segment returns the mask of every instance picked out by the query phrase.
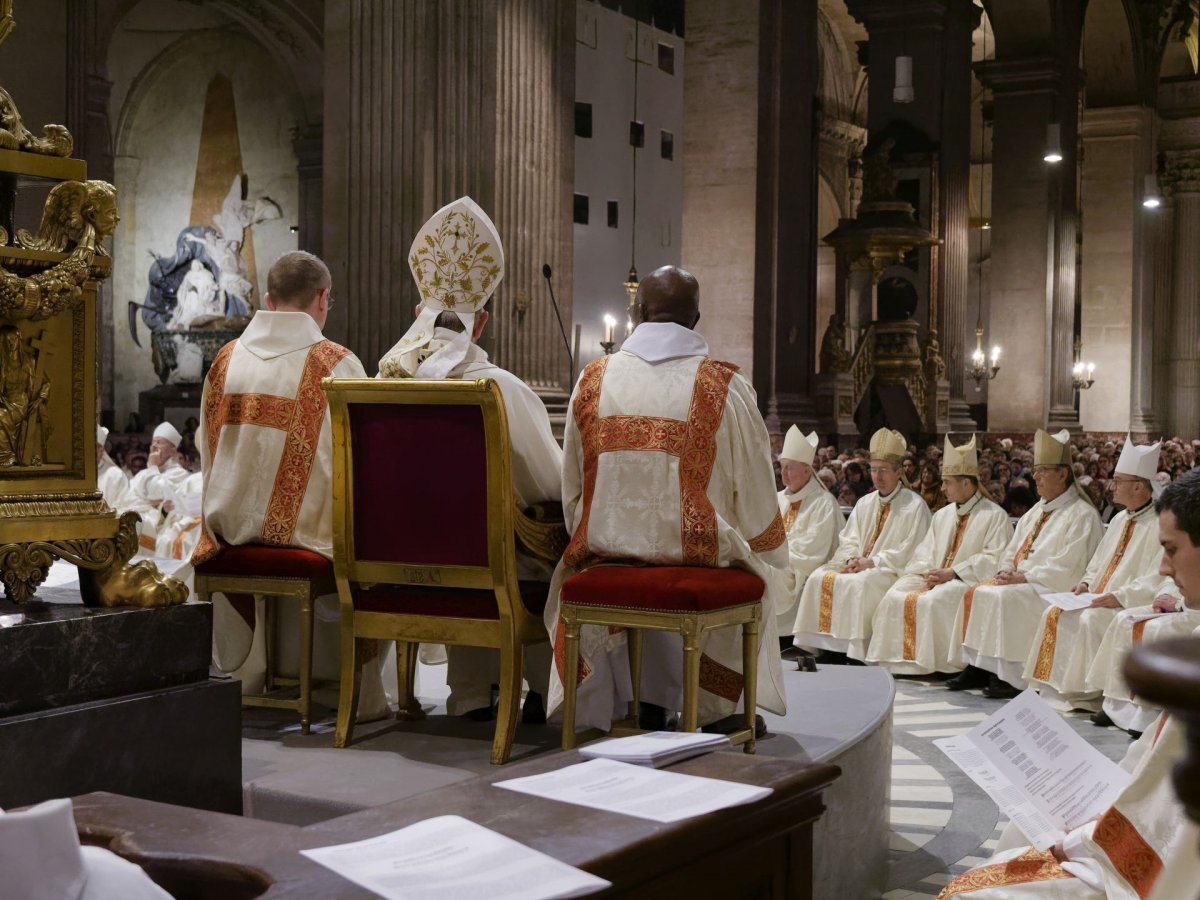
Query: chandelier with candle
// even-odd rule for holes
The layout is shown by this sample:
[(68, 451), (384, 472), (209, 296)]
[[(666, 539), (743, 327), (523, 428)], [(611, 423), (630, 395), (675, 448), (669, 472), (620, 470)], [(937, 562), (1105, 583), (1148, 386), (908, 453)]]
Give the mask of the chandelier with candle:
[(1074, 361), (1072, 369), (1072, 380), (1073, 388), (1078, 391), (1086, 390), (1093, 386), (1094, 380), (1095, 365), (1089, 361), (1081, 360), (1081, 339), (1076, 337), (1074, 343)]
[[(971, 364), (966, 369), (967, 373), (974, 381), (978, 390), (984, 382), (995, 378), (1000, 368), (1001, 348), (995, 344), (991, 349), (990, 360), (984, 349), (982, 313), (983, 253), (983, 230), (990, 230), (990, 222), (984, 214), (984, 188), (982, 162), (982, 156), (985, 139), (985, 123), (983, 113), (983, 95), (981, 86), (980, 133), (980, 143), (981, 161), (979, 177), (979, 213), (982, 224), (979, 236), (977, 263), (977, 298), (978, 306), (976, 330), (976, 346), (971, 358)], [(983, 20), (983, 58), (986, 59), (987, 45), (987, 19)]]

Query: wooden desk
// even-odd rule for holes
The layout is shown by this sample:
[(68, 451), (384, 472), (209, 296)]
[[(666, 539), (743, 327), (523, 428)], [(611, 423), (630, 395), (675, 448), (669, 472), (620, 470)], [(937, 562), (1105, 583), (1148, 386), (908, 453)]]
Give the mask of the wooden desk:
[(812, 824), (824, 809), (820, 792), (841, 773), (837, 766), (726, 752), (686, 761), (672, 767), (673, 771), (771, 787), (774, 792), (762, 801), (666, 825), (492, 788), (492, 782), (544, 772), (582, 761), (575, 750), (504, 767), (489, 775), (303, 828), (98, 793), (75, 797), (75, 816), (83, 842), (105, 846), (142, 866), (178, 900), (241, 900), (245, 898), (361, 898), (373, 895), (299, 855), (298, 850), (370, 838), (437, 815), (458, 814), (556, 858), (613, 882), (613, 888), (596, 897), (662, 897), (664, 890), (696, 892), (696, 896), (812, 898)]

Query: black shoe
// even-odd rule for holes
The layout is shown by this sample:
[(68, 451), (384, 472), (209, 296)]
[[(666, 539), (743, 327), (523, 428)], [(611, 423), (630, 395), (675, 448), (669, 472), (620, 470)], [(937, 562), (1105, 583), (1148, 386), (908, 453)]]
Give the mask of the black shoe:
[(789, 635), (787, 636), (779, 636), (780, 653), (785, 653), (790, 650), (795, 649), (794, 642), (794, 638)]
[(642, 701), (639, 705), (638, 727), (643, 730), (654, 731), (667, 731), (668, 712), (664, 707)]
[(1127, 733), (1135, 740), (1142, 738), (1143, 733), (1142, 731), (1129, 730)]
[[(744, 729), (746, 724), (744, 713), (737, 713), (701, 727), (701, 732), (715, 734), (730, 734)], [(761, 739), (767, 732), (765, 721), (761, 715), (755, 715), (755, 739)]]
[(462, 714), (461, 718), (474, 722), (489, 722), (495, 720), (495, 712), (493, 707), (489, 706), (474, 709)]
[(822, 665), (847, 665), (851, 662), (846, 654), (841, 652), (826, 650), (822, 650), (816, 661)]
[(1092, 724), (1098, 727), (1110, 727), (1115, 724), (1104, 710), (1103, 709), (1091, 715), (1090, 720)]
[(796, 662), (798, 671), (817, 672), (817, 661), (814, 656), (803, 651), (799, 647), (791, 646), (781, 653), (781, 659)]
[(993, 699), (1010, 699), (1016, 697), (1020, 692), (1019, 690), (1007, 682), (994, 675), (991, 675), (988, 682), (987, 686), (982, 689), (983, 696)]
[(945, 687), (952, 691), (958, 691), (981, 688), (987, 686), (989, 679), (989, 673), (974, 666), (968, 666), (964, 670), (945, 682)]
[(543, 699), (540, 693), (530, 690), (526, 694), (522, 709), (522, 723), (529, 725), (538, 725), (546, 723), (546, 714)]

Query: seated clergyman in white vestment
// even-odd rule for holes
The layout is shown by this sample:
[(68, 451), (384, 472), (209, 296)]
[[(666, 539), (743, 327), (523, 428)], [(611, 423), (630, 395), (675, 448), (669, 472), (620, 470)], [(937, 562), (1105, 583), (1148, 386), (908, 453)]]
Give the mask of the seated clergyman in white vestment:
[(799, 594), (812, 571), (827, 562), (836, 550), (845, 519), (835, 497), (814, 474), (812, 466), (818, 442), (815, 432), (805, 437), (794, 424), (787, 432), (779, 459), (781, 478), (785, 488), (778, 493), (778, 503), (787, 537), (789, 562), (787, 569), (779, 570), (783, 588), (777, 592), (777, 599), (782, 605), (775, 610), (780, 641), (790, 647), (792, 643), (791, 630)]
[[(570, 542), (555, 575), (545, 619), (556, 649), (550, 687), (550, 710), (561, 703), (565, 636), (558, 617), (561, 583), (577, 570), (608, 562), (743, 568), (761, 577), (766, 585), (758, 663), (758, 705), (779, 715), (785, 711), (781, 665), (773, 615), (777, 579), (769, 569), (787, 566), (786, 538), (779, 513), (769, 439), (750, 384), (733, 365), (710, 358), (706, 341), (692, 329), (699, 318), (699, 287), (693, 276), (677, 267), (663, 267), (643, 280), (638, 293), (639, 325), (617, 353), (592, 362), (581, 375), (573, 395), (565, 435), (562, 497)], [(608, 730), (631, 696), (625, 633), (594, 626), (581, 628), (580, 654), (577, 725)], [(699, 722), (710, 726), (734, 713), (742, 691), (742, 629), (727, 627), (705, 633), (701, 645)], [(682, 701), (682, 648), (679, 635), (645, 630), (641, 690), (645, 727), (661, 727), (669, 711), (679, 711)]]
[(845, 654), (856, 660), (864, 660), (871, 637), (872, 620), (879, 602), (909, 564), (910, 559), (927, 532), (930, 521), (929, 507), (921, 497), (901, 483), (901, 464), (908, 446), (902, 434), (885, 428), (873, 434), (870, 444), (870, 472), (876, 491), (863, 496), (854, 507), (841, 534), (838, 547), (829, 563), (815, 570), (805, 582), (793, 628), (796, 646), (806, 650), (821, 650)]
[(178, 450), (182, 437), (174, 426), (164, 421), (157, 426), (153, 432), (146, 468), (136, 474), (130, 481), (127, 496), (127, 507), (141, 516), (139, 528), (139, 545), (145, 551), (154, 553), (158, 527), (162, 520), (161, 506), (169, 491), (179, 488), (191, 473), (179, 463)]
[[(422, 299), (412, 328), (380, 361), (378, 378), (494, 379), (503, 395), (511, 444), (513, 488), (522, 509), (545, 503), (561, 503), (562, 450), (555, 440), (544, 402), (518, 377), (493, 363), (477, 343), (490, 319), (487, 307), (504, 275), (504, 252), (499, 234), (487, 214), (468, 198), (462, 198), (435, 213), (417, 235), (416, 241), (455, 242), (458, 229), (442, 227), (447, 218), (475, 235), (481, 249), (478, 255), (491, 257), (489, 264), (467, 267), (468, 277), (439, 291), (413, 270)], [(448, 645), (448, 712), (452, 715), (470, 714), (476, 720), (492, 717), (491, 686), (499, 681), (499, 652), (495, 649)], [(524, 705), (525, 721), (543, 721), (550, 662), (550, 645), (545, 643), (528, 646), (525, 652), (525, 677), (531, 688)], [(524, 581), (549, 582), (554, 569), (549, 563), (526, 553), (517, 545), (518, 578)], [(455, 252), (461, 266), (474, 262), (459, 246)]]
[[(347, 349), (323, 337), (322, 331), (329, 311), (331, 280), (325, 264), (310, 253), (295, 251), (282, 255), (269, 270), (265, 309), (258, 310), (240, 338), (226, 345), (217, 355), (205, 380), (197, 439), (203, 474), (202, 526), (192, 563), (199, 564), (218, 554), (221, 543), (298, 547), (332, 559), (332, 427), (321, 379), (366, 377), (360, 361)], [(261, 599), (214, 597), (213, 665), (242, 679), (245, 694), (261, 691), (266, 662)], [(386, 711), (378, 657), (363, 665), (361, 718), (375, 717)], [(317, 616), (317, 629), (326, 617)]]
[(121, 468), (116, 465), (106, 451), (106, 444), (109, 432), (105, 427), (97, 425), (97, 488), (110, 508), (120, 514), (134, 507), (134, 501), (129, 495), (129, 480)]
[(994, 575), (1013, 532), (1007, 513), (984, 494), (978, 480), (979, 472), (975, 436), (963, 447), (955, 447), (946, 436), (942, 470), (942, 488), (950, 503), (934, 513), (929, 531), (906, 566), (904, 575), (888, 590), (875, 613), (867, 661), (881, 665), (898, 675), (925, 675), (936, 671), (953, 672), (960, 670), (960, 635), (953, 629), (958, 609), (967, 587)]
[(171, 497), (163, 502), (162, 508), (165, 516), (157, 531), (154, 555), (158, 557), (183, 560), (190, 559), (199, 541), (203, 490), (203, 472), (196, 472), (191, 474)]
[(1021, 518), (1011, 541), (1002, 554), (1002, 565), (995, 577), (969, 588), (957, 613), (956, 629), (963, 636), (961, 658), (969, 666), (946, 685), (955, 691), (984, 685), (984, 696), (1007, 699), (1026, 686), (1022, 671), (1046, 604), (1042, 594), (1069, 591), (1079, 582), (1102, 536), (1103, 527), (1095, 507), (1073, 480), (1068, 432), (1064, 430), (1052, 436), (1039, 428), (1035, 435), (1033, 473), (1041, 499)]
[[(1195, 840), (1196, 830), (1184, 826), (1185, 817), (1172, 783), (1172, 769), (1185, 753), (1183, 725), (1163, 714), (1133, 744), (1121, 765), (1133, 776), (1112, 805), (1096, 819), (1075, 829), (1049, 851), (1039, 851), (1028, 845), (1011, 824), (1000, 838), (991, 860), (953, 879), (939, 895), (939, 900), (962, 896), (971, 900), (1145, 900), (1153, 896), (1166, 862), (1180, 858), (1183, 840)], [(1200, 472), (1192, 471), (1167, 487), (1156, 504), (1162, 550), (1161, 575), (1172, 577), (1190, 609), (1200, 609)], [(1171, 900), (1195, 897), (1197, 885), (1193, 882), (1189, 893), (1168, 895)]]
[(1071, 589), (1077, 594), (1097, 594), (1090, 608), (1068, 611), (1052, 605), (1045, 610), (1026, 660), (1022, 676), (1048, 700), (1060, 708), (1099, 709), (1099, 693), (1088, 689), (1086, 682), (1088, 668), (1118, 610), (1151, 604), (1163, 580), (1158, 571), (1161, 554), (1157, 515), (1154, 511), (1152, 479), (1157, 470), (1160, 444), (1136, 447), (1127, 438), (1113, 477), (1114, 499), (1125, 508), (1112, 519), (1080, 582)]
[(1161, 712), (1159, 707), (1132, 693), (1124, 680), (1121, 669), (1126, 656), (1133, 647), (1141, 644), (1189, 636), (1200, 627), (1200, 609), (1194, 609), (1184, 604), (1174, 580), (1168, 579), (1159, 586), (1152, 604), (1117, 611), (1106, 631), (1102, 641), (1091, 662), (1086, 679), (1086, 690), (1103, 694), (1101, 710), (1092, 716), (1093, 723), (1103, 726), (1113, 725), (1134, 733), (1142, 733), (1155, 722)]

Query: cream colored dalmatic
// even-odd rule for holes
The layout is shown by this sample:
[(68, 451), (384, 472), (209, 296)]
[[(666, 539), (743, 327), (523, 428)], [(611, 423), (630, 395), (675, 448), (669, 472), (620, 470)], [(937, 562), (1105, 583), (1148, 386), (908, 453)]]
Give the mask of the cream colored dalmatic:
[[(181, 465), (176, 457), (172, 457), (161, 466), (149, 465), (130, 480), (125, 502), (127, 509), (139, 513), (141, 521), (138, 527), (140, 549), (151, 553), (155, 550), (158, 529), (164, 517), (161, 511), (161, 503), (171, 493), (179, 489), (191, 473)], [(169, 422), (161, 422), (154, 431), (153, 438), (165, 438), (177, 449), (183, 437)]]
[[(813, 473), (803, 488), (793, 493), (786, 489), (778, 493), (778, 505), (787, 537), (789, 562), (787, 568), (778, 571), (781, 582), (775, 596), (781, 606), (775, 609), (778, 630), (781, 635), (790, 633), (800, 592), (812, 571), (827, 562), (836, 550), (846, 518), (835, 498)], [(789, 459), (812, 466), (818, 441), (815, 432), (805, 436), (793, 424), (786, 436), (780, 459)]]
[[(1071, 484), (1063, 493), (1050, 502), (1041, 500), (1020, 519), (1013, 537), (1001, 555), (1001, 570), (1015, 570), (1025, 576), (1026, 584), (998, 585), (985, 580), (967, 590), (957, 611), (955, 629), (962, 636), (961, 661), (989, 671), (1017, 688), (1025, 688), (1024, 664), (1046, 606), (1042, 593), (1069, 591), (1079, 582), (1102, 537), (1103, 527), (1097, 511), (1083, 493)], [(1071, 458), (1066, 430), (1052, 436), (1040, 430), (1035, 435), (1035, 465), (1068, 465)]]
[(1148, 900), (1163, 869), (1164, 860), (1177, 856), (1181, 840), (1195, 833), (1184, 828), (1184, 814), (1171, 782), (1172, 767), (1183, 755), (1185, 746), (1182, 726), (1165, 716), (1132, 745), (1121, 766), (1133, 776), (1111, 807), (1096, 820), (1072, 831), (1062, 843), (1069, 861), (1059, 864), (1049, 851), (1039, 851), (1027, 845), (1017, 829), (1010, 824), (1000, 839), (994, 856), (987, 862), (953, 879), (939, 895), (939, 900), (960, 897), (979, 900)]
[(180, 490), (171, 497), (172, 508), (158, 528), (154, 553), (155, 557), (185, 560), (190, 559), (199, 541), (201, 530), (201, 511), (203, 491), (203, 476), (201, 471), (190, 475), (182, 484)]
[[(933, 514), (930, 528), (908, 564), (902, 577), (887, 591), (876, 612), (866, 661), (882, 665), (894, 674), (923, 675), (937, 671), (950, 672), (961, 669), (959, 632), (953, 630), (957, 612), (968, 586), (995, 575), (1013, 531), (1006, 511), (978, 492), (962, 504), (949, 504)], [(975, 438), (962, 447), (954, 447), (947, 436), (943, 456), (943, 475), (979, 476)], [(935, 568), (951, 568), (957, 577), (930, 589), (926, 586), (923, 574)]]
[[(912, 555), (926, 534), (931, 518), (929, 507), (918, 494), (899, 483), (890, 496), (882, 498), (878, 491), (867, 494), (856, 503), (840, 536), (838, 547), (829, 562), (813, 571), (805, 583), (793, 627), (796, 645), (807, 650), (827, 650), (843, 652), (856, 659), (864, 659), (870, 642), (872, 621), (880, 600), (906, 568)], [(871, 459), (901, 460), (907, 443), (898, 432), (881, 429), (871, 438)], [(838, 570), (854, 556), (865, 556), (874, 561), (875, 566), (862, 572), (842, 574)]]
[[(561, 583), (578, 569), (610, 561), (744, 568), (762, 577), (768, 588), (762, 600), (765, 611), (775, 610), (777, 581), (770, 569), (788, 564), (785, 535), (779, 513), (769, 440), (751, 385), (731, 364), (710, 360), (706, 341), (693, 331), (671, 323), (643, 323), (625, 342), (620, 352), (588, 365), (575, 388), (565, 434), (562, 496), (571, 542), (555, 574), (545, 619), (554, 643), (555, 662), (551, 672), (549, 710), (561, 704), (564, 646), (559, 614)], [(607, 729), (630, 696), (625, 633), (609, 634), (606, 628), (585, 625), (581, 631), (577, 726)], [(741, 628), (723, 628), (706, 634), (702, 646), (699, 717), (704, 724), (733, 713), (742, 685)], [(641, 699), (671, 709), (680, 709), (682, 653), (678, 635), (646, 631)], [(785, 706), (774, 616), (763, 615), (758, 671), (760, 707), (782, 715)]]

